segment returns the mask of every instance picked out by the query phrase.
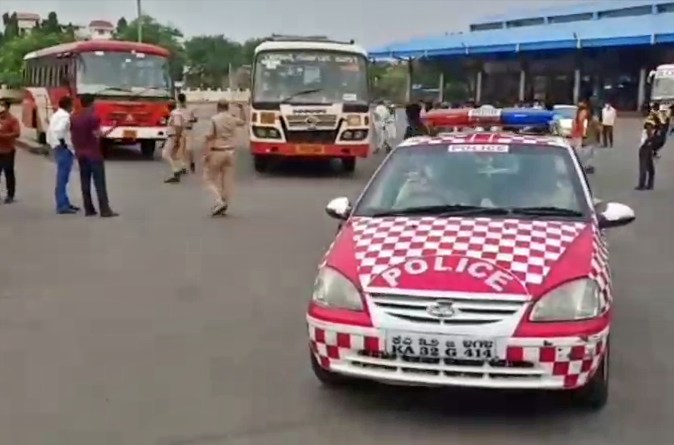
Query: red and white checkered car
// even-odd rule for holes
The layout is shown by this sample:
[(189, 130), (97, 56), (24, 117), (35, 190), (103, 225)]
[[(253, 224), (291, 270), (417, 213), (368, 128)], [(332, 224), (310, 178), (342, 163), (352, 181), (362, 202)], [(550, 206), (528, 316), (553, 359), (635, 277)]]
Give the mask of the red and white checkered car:
[(320, 267), (307, 314), (311, 363), (316, 376), (327, 385), (362, 379), (398, 384), (512, 389), (573, 390), (585, 405), (597, 408), (606, 404), (608, 387), (608, 358), (613, 296), (604, 229), (628, 224), (636, 218), (629, 207), (616, 203), (598, 203), (594, 201), (581, 167), (568, 143), (559, 137), (482, 132), (416, 138), (405, 141), (386, 158), (354, 205), (344, 196), (328, 203), (327, 213), (343, 222)]

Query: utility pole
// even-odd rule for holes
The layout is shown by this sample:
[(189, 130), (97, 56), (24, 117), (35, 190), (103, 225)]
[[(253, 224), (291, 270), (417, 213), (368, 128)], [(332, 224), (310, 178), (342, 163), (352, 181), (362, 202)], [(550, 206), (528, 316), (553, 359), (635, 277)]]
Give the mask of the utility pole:
[(136, 0), (137, 12), (137, 28), (138, 42), (141, 43), (142, 41), (142, 17), (141, 0)]

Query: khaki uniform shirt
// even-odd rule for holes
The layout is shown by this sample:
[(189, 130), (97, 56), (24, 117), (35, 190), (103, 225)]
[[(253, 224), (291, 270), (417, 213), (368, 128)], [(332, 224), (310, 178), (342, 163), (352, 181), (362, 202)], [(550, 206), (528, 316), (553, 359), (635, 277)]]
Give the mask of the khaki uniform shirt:
[(211, 122), (212, 126), (211, 133), (213, 137), (213, 148), (222, 150), (227, 149), (233, 149), (236, 144), (236, 132), (237, 128), (245, 125), (245, 121), (233, 115), (229, 112), (219, 112), (211, 118)]
[(176, 134), (175, 127), (180, 127), (185, 128), (185, 121), (183, 113), (180, 109), (176, 108), (170, 113), (167, 126), (168, 124), (167, 135), (172, 138)]

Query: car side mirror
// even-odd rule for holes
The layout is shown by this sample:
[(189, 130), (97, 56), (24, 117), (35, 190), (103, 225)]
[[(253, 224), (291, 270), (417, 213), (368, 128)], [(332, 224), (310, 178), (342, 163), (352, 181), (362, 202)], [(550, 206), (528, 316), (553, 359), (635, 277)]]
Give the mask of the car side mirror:
[(346, 197), (339, 197), (331, 200), (327, 205), (325, 209), (326, 213), (331, 217), (342, 221), (347, 219), (351, 211), (351, 205), (350, 200)]
[(630, 224), (636, 219), (635, 214), (632, 208), (623, 204), (614, 202), (609, 202), (607, 203), (601, 202), (596, 206), (599, 228), (604, 229), (623, 226)]

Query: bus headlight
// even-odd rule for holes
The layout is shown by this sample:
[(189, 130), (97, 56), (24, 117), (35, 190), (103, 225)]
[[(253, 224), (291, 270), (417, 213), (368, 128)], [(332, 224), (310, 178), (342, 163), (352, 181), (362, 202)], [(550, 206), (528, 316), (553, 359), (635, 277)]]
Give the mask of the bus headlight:
[(367, 130), (358, 130), (354, 132), (353, 140), (362, 140), (366, 138), (367, 136)]
[(608, 307), (601, 297), (597, 283), (590, 279), (579, 279), (561, 285), (548, 293), (535, 303), (530, 315), (531, 322), (555, 322), (584, 320), (594, 318), (603, 314)]
[(279, 130), (274, 128), (262, 127), (253, 127), (253, 133), (256, 137), (264, 139), (280, 139), (281, 136)]
[(349, 130), (342, 132), (342, 134), (341, 139), (345, 140), (349, 140), (353, 139), (353, 132)]

